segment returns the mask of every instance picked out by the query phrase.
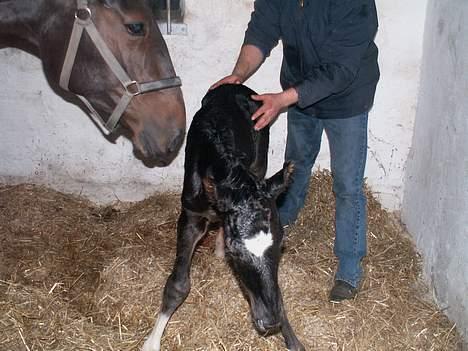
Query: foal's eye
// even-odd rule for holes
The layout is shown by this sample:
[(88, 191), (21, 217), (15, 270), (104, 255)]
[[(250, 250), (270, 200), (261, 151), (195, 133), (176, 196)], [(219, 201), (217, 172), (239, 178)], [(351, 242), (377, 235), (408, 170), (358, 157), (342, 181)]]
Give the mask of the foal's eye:
[(128, 32), (132, 35), (137, 36), (141, 36), (145, 35), (145, 27), (143, 23), (131, 23), (125, 25), (127, 29)]

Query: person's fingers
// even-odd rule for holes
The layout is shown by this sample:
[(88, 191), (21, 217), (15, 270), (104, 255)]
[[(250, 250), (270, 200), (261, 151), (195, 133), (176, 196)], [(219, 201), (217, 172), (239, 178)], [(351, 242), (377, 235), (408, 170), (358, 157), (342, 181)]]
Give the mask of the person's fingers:
[(215, 89), (216, 88), (224, 84), (240, 84), (242, 83), (238, 76), (230, 75), (228, 76), (227, 76), (218, 81), (211, 86), (210, 86), (209, 90)]
[(221, 80), (217, 82), (210, 87), (210, 90), (214, 89), (224, 84), (225, 84), (225, 80)]
[(212, 90), (219, 86), (219, 82), (217, 82), (215, 83), (209, 87), (209, 90)]
[(270, 106), (270, 108), (268, 108), (263, 105), (265, 108), (261, 111), (261, 115), (260, 115), (256, 118), (251, 118), (256, 121), (255, 122), (254, 128), (255, 130), (259, 130), (265, 127), (273, 122), (275, 118), (279, 115), (279, 111), (273, 106)]
[(263, 117), (259, 119), (254, 126), (254, 129), (257, 130), (257, 131), (262, 129), (269, 124), (269, 118), (266, 116), (261, 116)]
[(254, 129), (257, 131), (261, 130), (263, 127), (260, 119), (254, 126)]
[(251, 98), (256, 101), (262, 101), (264, 99), (263, 95), (251, 95)]
[(257, 130), (259, 130), (270, 124), (279, 113), (279, 109), (275, 101), (275, 95), (269, 94), (263, 94), (259, 95), (252, 95), (251, 97), (253, 100), (262, 102), (262, 106), (251, 116), (252, 120), (256, 121), (254, 128)]
[(263, 115), (264, 111), (265, 110), (261, 107), (252, 115), (251, 119), (255, 121), (256, 120), (261, 116)]
[(210, 86), (209, 90), (212, 90), (224, 84), (224, 79), (222, 79), (220, 80), (212, 85), (213, 86)]
[(251, 97), (254, 101), (258, 101), (262, 102), (262, 104), (251, 117), (252, 120), (255, 120), (265, 113), (266, 109), (265, 100), (265, 95), (251, 95)]

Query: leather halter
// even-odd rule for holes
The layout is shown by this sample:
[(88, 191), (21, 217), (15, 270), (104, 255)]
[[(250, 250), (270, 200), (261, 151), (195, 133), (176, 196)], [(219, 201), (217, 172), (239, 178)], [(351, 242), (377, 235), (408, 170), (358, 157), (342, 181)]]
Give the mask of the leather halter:
[(181, 86), (182, 84), (179, 77), (164, 79), (141, 83), (131, 79), (109, 48), (98, 31), (91, 17), (91, 10), (89, 9), (87, 0), (77, 0), (77, 10), (75, 13), (75, 19), (60, 77), (60, 87), (68, 91), (70, 78), (75, 61), (80, 41), (84, 30), (85, 30), (105, 61), (124, 88), (124, 94), (106, 122), (93, 107), (89, 101), (83, 96), (76, 94), (88, 108), (91, 115), (105, 134), (110, 134), (115, 130), (123, 114), (134, 96), (150, 92)]

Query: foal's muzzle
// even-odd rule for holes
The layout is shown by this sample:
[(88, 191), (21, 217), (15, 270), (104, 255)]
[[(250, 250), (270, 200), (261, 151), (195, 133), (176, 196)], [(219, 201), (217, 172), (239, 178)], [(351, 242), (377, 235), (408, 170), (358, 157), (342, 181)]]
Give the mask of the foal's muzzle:
[(274, 322), (261, 320), (257, 319), (258, 320), (254, 320), (254, 325), (258, 332), (265, 336), (274, 334), (280, 331), (281, 326), (281, 322)]

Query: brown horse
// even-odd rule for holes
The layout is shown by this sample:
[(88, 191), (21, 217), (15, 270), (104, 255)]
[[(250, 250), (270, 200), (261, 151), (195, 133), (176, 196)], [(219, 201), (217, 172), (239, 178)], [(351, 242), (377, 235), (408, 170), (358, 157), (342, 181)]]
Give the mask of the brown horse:
[(16, 47), (34, 54), (41, 59), (46, 77), (53, 90), (68, 101), (76, 103), (87, 110), (106, 135), (112, 133), (121, 125), (122, 130), (132, 141), (137, 155), (149, 166), (166, 166), (175, 158), (184, 140), (185, 132), (185, 110), (180, 80), (176, 75), (164, 40), (146, 0), (0, 0), (0, 47)]

